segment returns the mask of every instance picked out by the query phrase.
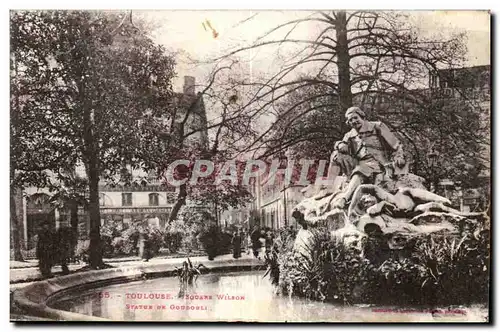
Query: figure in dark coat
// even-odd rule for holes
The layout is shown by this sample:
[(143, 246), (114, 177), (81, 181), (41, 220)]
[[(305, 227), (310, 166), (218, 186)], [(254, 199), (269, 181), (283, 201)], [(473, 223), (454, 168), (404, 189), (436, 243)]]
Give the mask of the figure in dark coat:
[(233, 251), (233, 257), (236, 258), (240, 258), (241, 256), (241, 249), (242, 237), (240, 232), (239, 230), (235, 232), (232, 239)]
[(258, 226), (255, 226), (255, 227), (252, 233), (251, 234), (252, 248), (254, 256), (254, 257), (258, 257), (260, 246), (261, 244), (259, 240), (261, 232)]
[(74, 255), (76, 241), (76, 237), (73, 231), (70, 227), (62, 226), (56, 232), (54, 238), (54, 247), (53, 245), (54, 254), (53, 252), (54, 263), (58, 262), (61, 266), (63, 274), (68, 274), (69, 272), (68, 265), (67, 265), (70, 260)]
[(140, 224), (139, 229), (139, 238), (137, 246), (138, 246), (139, 255), (144, 261), (148, 261), (153, 257), (151, 245), (151, 241), (147, 230), (145, 226)]
[(38, 240), (36, 250), (36, 255), (39, 262), (39, 268), (41, 273), (44, 278), (51, 277), (51, 269), (54, 263), (53, 257), (54, 245), (54, 232), (52, 231), (48, 222), (41, 223), (41, 228), (38, 234)]
[(274, 242), (274, 235), (271, 230), (271, 229), (268, 228), (265, 234), (265, 246), (266, 250), (265, 251), (268, 256), (271, 252)]

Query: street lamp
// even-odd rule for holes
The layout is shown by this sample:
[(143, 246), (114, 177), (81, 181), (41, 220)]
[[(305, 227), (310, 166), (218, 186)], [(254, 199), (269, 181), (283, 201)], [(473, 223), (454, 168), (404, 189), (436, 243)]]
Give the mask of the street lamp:
[(460, 206), (460, 211), (463, 211), (463, 193), (461, 183), (461, 181), (457, 181), (455, 184), (455, 189), (457, 192), (458, 197)]
[(431, 182), (431, 187), (432, 185), (431, 191), (437, 192), (438, 179), (436, 178), (434, 174), (434, 170), (437, 164), (438, 153), (437, 155), (437, 153), (432, 147), (431, 150), (427, 155), (429, 162)]
[[(287, 207), (287, 199), (286, 190), (287, 190), (294, 187), (304, 187), (304, 185), (303, 185), (292, 184), (288, 186), (284, 186), (284, 188), (279, 192), (283, 192), (284, 198), (284, 218), (285, 226), (288, 226)], [(292, 201), (293, 203), (293, 198)]]
[(283, 190), (284, 198), (284, 222), (286, 228), (288, 226), (287, 211), (287, 202), (286, 193), (286, 189)]

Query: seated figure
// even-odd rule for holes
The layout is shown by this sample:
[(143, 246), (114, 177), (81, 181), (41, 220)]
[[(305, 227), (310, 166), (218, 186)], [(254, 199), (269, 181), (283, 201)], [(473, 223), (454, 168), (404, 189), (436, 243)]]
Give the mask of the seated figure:
[(332, 208), (344, 209), (358, 187), (363, 184), (378, 184), (387, 176), (392, 177), (393, 169), (396, 173), (403, 172), (407, 172), (408, 166), (405, 160), (402, 144), (385, 123), (368, 121), (364, 112), (358, 107), (351, 107), (345, 112), (346, 123), (352, 127), (350, 131), (344, 135), (343, 139), (335, 144), (334, 151), (330, 160), (341, 168), (343, 174), (350, 178), (347, 187), (339, 198), (334, 201), (332, 196), (331, 204)]

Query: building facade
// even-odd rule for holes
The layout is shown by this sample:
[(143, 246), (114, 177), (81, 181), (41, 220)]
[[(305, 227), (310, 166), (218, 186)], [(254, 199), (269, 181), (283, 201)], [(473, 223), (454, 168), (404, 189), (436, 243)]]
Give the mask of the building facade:
[(101, 225), (105, 224), (111, 221), (122, 221), (127, 223), (139, 220), (147, 220), (149, 224), (164, 228), (177, 197), (176, 188), (159, 184), (131, 187), (120, 187), (112, 188), (104, 185), (100, 189), (100, 205)]
[[(121, 185), (111, 186), (103, 181), (99, 184), (101, 225), (114, 221), (132, 222), (138, 220), (146, 221), (150, 224), (161, 228), (165, 226), (172, 208), (176, 201), (178, 189), (167, 185), (143, 171), (137, 170), (131, 170), (132, 178), (138, 179), (148, 177), (148, 184), (128, 186)], [(71, 208), (63, 206), (57, 206), (52, 200), (54, 193), (45, 188), (25, 188), (22, 192), (16, 193), (16, 206), (22, 244), (25, 249), (32, 250), (36, 245), (36, 236), (41, 222), (48, 221), (55, 228), (62, 226), (70, 226)], [(206, 129), (206, 112), (202, 96), (196, 94), (195, 77), (186, 76), (183, 92), (174, 94), (174, 101), (178, 107), (176, 117), (182, 120), (187, 116), (185, 132), (196, 132), (187, 139), (187, 145), (195, 142), (204, 146), (208, 144), (208, 135)], [(77, 211), (78, 217), (78, 234), (80, 239), (88, 238), (90, 227), (90, 221), (85, 206), (79, 206)], [(86, 177), (84, 166), (76, 168), (76, 174), (81, 177)], [(188, 200), (187, 205), (192, 204)], [(168, 122), (164, 122), (167, 127)]]

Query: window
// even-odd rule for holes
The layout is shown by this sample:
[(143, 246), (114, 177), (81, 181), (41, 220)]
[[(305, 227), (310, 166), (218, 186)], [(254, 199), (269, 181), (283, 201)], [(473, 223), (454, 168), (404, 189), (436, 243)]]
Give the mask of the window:
[(153, 193), (149, 194), (149, 205), (152, 206), (158, 206), (159, 204), (159, 194), (157, 193)]
[(122, 193), (122, 206), (132, 206), (132, 193)]

